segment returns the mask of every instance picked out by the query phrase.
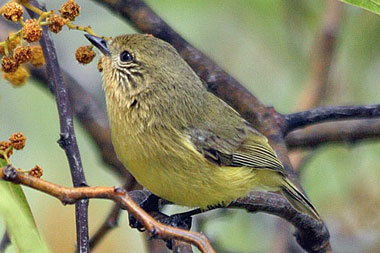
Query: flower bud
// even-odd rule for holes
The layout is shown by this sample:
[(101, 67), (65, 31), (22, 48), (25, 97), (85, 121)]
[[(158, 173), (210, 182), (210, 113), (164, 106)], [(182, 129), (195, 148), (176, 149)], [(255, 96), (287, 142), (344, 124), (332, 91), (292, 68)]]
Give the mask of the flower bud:
[(25, 145), (26, 139), (25, 135), (23, 133), (19, 132), (12, 134), (9, 138), (9, 140), (14, 149), (19, 150), (23, 149)]
[[(0, 151), (1, 151), (0, 153), (5, 152), (7, 150), (8, 150), (6, 154), (7, 158), (9, 158), (13, 153), (13, 148), (11, 147), (11, 143), (7, 141), (1, 141), (0, 144)], [(5, 159), (5, 158), (1, 153), (0, 155), (0, 159)]]
[(79, 16), (80, 10), (80, 6), (73, 0), (69, 0), (60, 7), (62, 8), (58, 11), (60, 12), (62, 17), (68, 19), (72, 21), (75, 20), (76, 17)]
[(1, 62), (2, 71), (6, 73), (8, 73), (15, 72), (17, 69), (19, 65), (15, 59), (11, 56), (3, 56)]
[(93, 51), (91, 46), (81, 46), (83, 47), (79, 47), (76, 51), (75, 56), (78, 62), (82, 64), (87, 64), (91, 62), (94, 58), (96, 55), (97, 54)]
[(13, 57), (16, 61), (18, 64), (22, 64), (28, 62), (32, 57), (32, 52), (30, 46), (18, 46), (13, 52)]
[(51, 32), (57, 33), (61, 31), (63, 26), (68, 22), (68, 20), (63, 18), (62, 17), (55, 14), (52, 14), (48, 19), (47, 17), (47, 21), (51, 23), (48, 27)]
[(25, 21), (25, 25), (22, 29), (22, 35), (25, 40), (30, 43), (38, 41), (41, 38), (42, 34), (42, 28), (41, 26), (37, 24), (37, 20), (35, 19), (29, 19)]
[(23, 9), (21, 5), (17, 3), (13, 2), (9, 2), (3, 6), (2, 9), (2, 15), (4, 18), (9, 20), (13, 22), (18, 22), (22, 17), (23, 13)]

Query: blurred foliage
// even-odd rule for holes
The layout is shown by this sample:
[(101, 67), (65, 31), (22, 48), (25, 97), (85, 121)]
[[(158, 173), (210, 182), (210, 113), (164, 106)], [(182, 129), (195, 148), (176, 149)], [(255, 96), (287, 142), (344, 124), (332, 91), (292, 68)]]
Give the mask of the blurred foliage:
[[(19, 252), (50, 252), (45, 243), (41, 238), (29, 206), (21, 186), (8, 182), (0, 181), (0, 213), (3, 217), (8, 229), (9, 236), (12, 242), (12, 246), (16, 247)], [(0, 159), (0, 166), (5, 168), (6, 164), (4, 159)]]
[[(298, 97), (309, 79), (311, 54), (321, 27), (325, 1), (275, 0), (189, 0), (185, 1), (163, 0), (148, 0), (148, 4), (177, 31), (195, 46), (204, 52), (235, 77), (267, 105), (273, 105), (281, 113), (293, 112)], [(380, 143), (363, 143), (355, 146), (350, 144), (334, 145), (319, 148), (301, 175), (301, 181), (306, 191), (326, 222), (331, 234), (331, 243), (336, 252), (376, 252), (380, 251), (380, 165), (379, 161)], [(0, 139), (4, 139), (16, 131), (22, 131), (28, 138), (26, 149), (13, 155), (12, 160), (16, 167), (29, 168), (38, 163), (45, 171), (44, 179), (64, 185), (71, 186), (69, 169), (63, 152), (55, 142), (59, 137), (59, 128), (55, 102), (52, 96), (31, 79), (28, 84), (19, 89), (14, 89), (4, 81), (0, 79), (0, 112), (1, 118)], [(342, 20), (329, 79), (328, 97), (323, 104), (335, 105), (370, 103), (378, 103), (380, 98), (380, 18), (376, 14), (345, 4), (345, 12)], [(263, 214), (249, 214), (240, 210), (211, 212), (205, 216), (202, 229), (218, 246), (219, 252), (269, 252), (274, 248), (277, 218)], [(59, 201), (30, 189), (24, 189), (42, 234), (53, 252), (72, 252), (75, 244), (74, 211), (72, 206), (63, 207)], [(80, 31), (68, 32), (65, 27), (63, 32), (54, 37), (61, 66), (75, 77), (104, 105), (100, 74), (96, 70), (96, 61), (85, 67), (75, 62), (74, 55), (76, 47), (88, 44)], [(87, 134), (76, 122), (76, 132), (87, 178), (90, 185), (122, 185), (122, 180), (114, 177), (103, 163)], [(82, 13), (76, 22), (83, 25), (90, 24), (97, 33), (108, 36), (134, 32), (133, 28), (112, 13), (89, 1), (78, 1), (82, 8)], [(94, 252), (144, 252), (142, 235), (129, 229), (124, 214), (119, 228), (115, 229)], [(94, 200), (90, 202), (90, 231), (94, 232), (102, 222), (111, 205), (110, 201)], [(57, 9), (63, 1), (46, 1), (48, 9)]]
[(380, 14), (380, 1), (378, 0), (357, 0), (340, 0), (340, 1), (354, 5), (362, 8), (373, 12), (377, 14)]

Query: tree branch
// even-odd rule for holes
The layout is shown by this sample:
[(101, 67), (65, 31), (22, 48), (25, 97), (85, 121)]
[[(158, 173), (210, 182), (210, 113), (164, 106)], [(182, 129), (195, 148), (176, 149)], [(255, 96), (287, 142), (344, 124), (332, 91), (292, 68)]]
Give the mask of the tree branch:
[(284, 135), (298, 128), (301, 128), (310, 125), (324, 122), (329, 121), (334, 121), (351, 119), (374, 118), (380, 116), (380, 104), (376, 104), (374, 105), (348, 106), (328, 107), (312, 109), (312, 110), (300, 112), (295, 113), (286, 115), (285, 118), (286, 123), (284, 130)]
[[(54, 46), (46, 25), (43, 28), (43, 34), (40, 41), (46, 61), (46, 67), (49, 74), (48, 79), (49, 86), (51, 90), (55, 90), (58, 111), (60, 122), (60, 138), (58, 142), (61, 147), (65, 150), (66, 155), (70, 168), (70, 170), (74, 187), (81, 187), (87, 185), (82, 165), (80, 154), (75, 135), (70, 103), (68, 97), (68, 92), (64, 84), (63, 77), (61, 73)], [(77, 243), (79, 252), (89, 252), (88, 221), (88, 200), (82, 199), (75, 204)], [(44, 8), (36, 1), (31, 1), (32, 4), (40, 9)], [(28, 10), (29, 15), (33, 18), (38, 17), (34, 12)]]
[(298, 212), (294, 209), (284, 197), (278, 194), (259, 192), (252, 192), (247, 196), (239, 199), (231, 204), (230, 207), (238, 207), (243, 208), (250, 212), (264, 212), (278, 216), (288, 221), (294, 225), (297, 230), (295, 234), (298, 243), (308, 252), (333, 252), (329, 243), (329, 233), (323, 223), (320, 223), (306, 215)]
[(191, 243), (198, 247), (203, 253), (213, 253), (215, 252), (204, 235), (177, 228), (172, 227), (159, 223), (154, 219), (135, 203), (125, 190), (115, 187), (78, 187), (70, 188), (57, 185), (36, 177), (34, 177), (15, 169), (10, 164), (5, 167), (0, 169), (0, 177), (4, 180), (28, 186), (48, 194), (59, 199), (63, 204), (73, 204), (83, 200), (87, 200), (90, 198), (109, 199), (120, 204), (121, 209), (126, 209), (129, 213), (133, 214), (136, 219), (143, 224), (143, 225), (153, 237), (158, 237), (164, 240), (177, 239)]
[(319, 147), (319, 146), (334, 143), (342, 143), (353, 144), (365, 140), (380, 140), (380, 119), (364, 119), (362, 120), (353, 120), (338, 122), (332, 122), (314, 125), (307, 128), (295, 131), (288, 134), (286, 138), (286, 142), (289, 149), (300, 149), (305, 148), (307, 149)]

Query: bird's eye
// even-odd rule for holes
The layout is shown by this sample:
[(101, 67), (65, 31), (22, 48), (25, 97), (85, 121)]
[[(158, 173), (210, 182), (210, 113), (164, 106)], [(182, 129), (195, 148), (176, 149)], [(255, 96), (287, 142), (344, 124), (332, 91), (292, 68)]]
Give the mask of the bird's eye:
[(120, 55), (120, 60), (123, 62), (129, 62), (133, 60), (133, 56), (130, 52), (126, 51), (123, 51)]

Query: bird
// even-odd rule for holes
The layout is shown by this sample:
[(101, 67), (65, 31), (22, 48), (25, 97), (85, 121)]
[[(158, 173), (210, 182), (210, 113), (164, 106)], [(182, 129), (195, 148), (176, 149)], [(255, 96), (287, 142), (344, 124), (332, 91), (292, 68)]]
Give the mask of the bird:
[(283, 165), (268, 142), (267, 138), (230, 106), (222, 100), (207, 90), (206, 84), (192, 69), (179, 54), (173, 46), (166, 42), (149, 34), (133, 34), (119, 35), (108, 41), (97, 36), (86, 34), (86, 38), (101, 51), (102, 77), (114, 148), (119, 159), (140, 184), (159, 197), (180, 205), (190, 207), (198, 207), (204, 210), (214, 206), (226, 206), (238, 198), (246, 195), (253, 189), (280, 192), (296, 210), (320, 221), (320, 215), (311, 202), (288, 177)]

